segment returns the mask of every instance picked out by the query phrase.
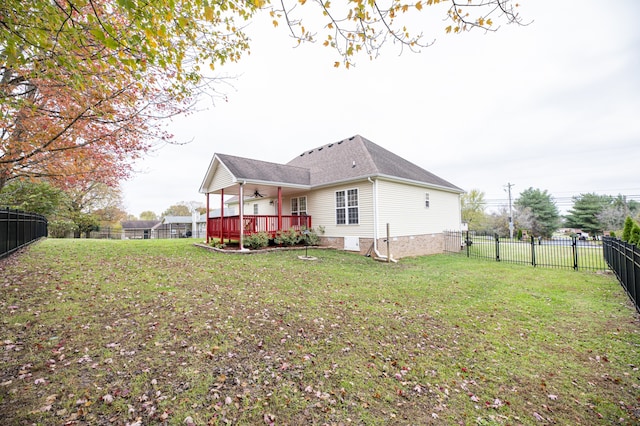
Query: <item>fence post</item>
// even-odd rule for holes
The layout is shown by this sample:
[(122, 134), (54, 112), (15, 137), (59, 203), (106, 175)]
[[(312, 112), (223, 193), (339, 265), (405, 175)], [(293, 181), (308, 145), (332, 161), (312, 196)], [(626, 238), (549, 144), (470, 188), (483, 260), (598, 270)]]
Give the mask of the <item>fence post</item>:
[(626, 289), (628, 293), (635, 302), (637, 302), (637, 294), (635, 286), (635, 262), (636, 246), (625, 241), (625, 264), (627, 265), (626, 272)]
[(633, 272), (633, 283), (631, 284), (634, 288), (634, 303), (638, 312), (640, 312), (640, 302), (638, 299), (638, 294), (640, 291), (640, 280), (638, 279), (640, 274), (640, 254), (637, 246), (634, 246), (632, 250), (633, 252), (632, 258), (634, 274)]
[(577, 237), (573, 235), (572, 239), (572, 243), (573, 263), (574, 263), (573, 268), (574, 270), (578, 270), (578, 262), (577, 243)]
[(466, 237), (465, 244), (467, 257), (470, 257), (470, 248), (469, 250), (470, 243), (469, 236), (469, 232), (467, 229), (466, 233)]
[(499, 236), (496, 232), (495, 237), (496, 256), (496, 261), (500, 262), (500, 253), (499, 240)]
[(530, 238), (531, 252), (531, 262), (532, 266), (536, 267), (535, 245), (535, 240), (533, 235), (532, 234)]

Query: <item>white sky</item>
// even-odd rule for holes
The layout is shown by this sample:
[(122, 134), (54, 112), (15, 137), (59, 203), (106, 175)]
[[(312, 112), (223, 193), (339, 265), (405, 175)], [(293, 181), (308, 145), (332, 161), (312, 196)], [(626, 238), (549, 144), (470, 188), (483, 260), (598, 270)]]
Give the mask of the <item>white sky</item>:
[(202, 101), (199, 112), (172, 122), (169, 127), (178, 142), (193, 141), (183, 146), (166, 146), (135, 164), (140, 172), (123, 185), (126, 211), (136, 215), (148, 209), (160, 214), (169, 206), (181, 201), (205, 201), (198, 190), (214, 152), (282, 163), (288, 162), (303, 151), (358, 134), (466, 190), (477, 189), (483, 191), (491, 209), (507, 203), (506, 183), (513, 183), (513, 198), (529, 187), (550, 191), (562, 211), (571, 207), (570, 196), (591, 192), (615, 195), (621, 193), (640, 201), (640, 28), (636, 21), (640, 16), (640, 3), (636, 0), (521, 0), (520, 14), (530, 25), (522, 27), (504, 25), (495, 33), (472, 32), (461, 35), (444, 35), (445, 23), (439, 20), (445, 9), (425, 7), (422, 12), (436, 18), (434, 26), (419, 28), (436, 43), (419, 54), (405, 53), (400, 56), (397, 46), (389, 44), (378, 59), (358, 58), (355, 69), (333, 68), (337, 55), (317, 42), (297, 48), (284, 27), (273, 29), (266, 14), (251, 25), (252, 42), (251, 55), (223, 69), (226, 74), (237, 76), (232, 87), (220, 87), (228, 94), (228, 101)]

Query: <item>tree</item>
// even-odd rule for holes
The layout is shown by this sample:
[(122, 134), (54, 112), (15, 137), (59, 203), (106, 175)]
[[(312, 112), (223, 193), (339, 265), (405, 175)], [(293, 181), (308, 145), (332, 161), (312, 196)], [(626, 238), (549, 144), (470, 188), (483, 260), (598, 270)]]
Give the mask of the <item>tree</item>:
[(164, 211), (161, 216), (165, 217), (166, 216), (191, 216), (191, 210), (189, 206), (183, 203), (179, 203), (171, 206)]
[(633, 227), (632, 228), (629, 240), (629, 243), (637, 246), (640, 245), (640, 225), (637, 224), (639, 223), (634, 223)]
[(521, 193), (519, 197), (514, 204), (518, 210), (530, 209), (531, 218), (531, 230), (534, 235), (545, 237), (551, 237), (554, 231), (558, 228), (560, 216), (557, 207), (546, 190), (542, 191), (531, 187)]
[[(383, 6), (374, 1), (355, 1), (336, 6), (327, 1), (307, 0), (273, 2), (262, 0), (238, 2), (200, 0), (148, 1), (126, 0), (5, 0), (0, 6), (0, 174), (0, 190), (8, 181), (24, 176), (52, 177), (89, 176), (101, 181), (125, 178), (130, 172), (130, 161), (145, 152), (153, 142), (171, 140), (171, 135), (161, 129), (162, 119), (188, 111), (201, 93), (215, 94), (210, 71), (230, 61), (238, 61), (249, 48), (249, 39), (241, 28), (259, 13), (270, 17), (275, 27), (283, 22), (298, 42), (324, 40), (323, 45), (336, 50), (340, 59), (334, 65), (350, 65), (359, 53), (374, 58), (389, 39), (403, 48), (416, 50), (429, 45), (418, 30), (414, 36), (401, 17), (422, 11), (426, 6), (447, 8), (441, 12), (448, 22), (444, 32), (455, 34), (477, 28), (493, 32), (498, 21), (521, 23), (512, 0), (438, 0), (410, 3), (393, 0)], [(86, 166), (89, 159), (95, 164)]]
[(602, 211), (596, 214), (596, 218), (598, 222), (602, 225), (602, 230), (618, 230), (623, 227), (625, 218), (627, 213), (627, 209), (623, 207), (618, 205), (613, 204), (603, 208)]
[(621, 239), (624, 241), (629, 242), (631, 238), (632, 229), (635, 224), (633, 220), (629, 215), (625, 220), (622, 237)]
[(462, 220), (468, 223), (469, 230), (480, 230), (486, 220), (484, 192), (477, 189), (473, 189), (461, 196), (461, 208)]
[(22, 179), (13, 181), (0, 190), (0, 206), (37, 213), (50, 217), (57, 212), (65, 196), (62, 190), (53, 186), (45, 181), (35, 181)]
[(121, 217), (126, 213), (122, 209), (122, 196), (119, 187), (112, 187), (103, 183), (90, 180), (74, 180), (74, 187), (67, 187), (64, 192), (66, 196), (63, 207), (59, 209), (57, 216), (58, 220), (67, 220), (75, 223), (75, 236), (80, 237), (83, 233), (88, 235), (91, 231), (98, 230), (103, 221), (106, 225), (110, 225)]
[(606, 195), (598, 195), (594, 193), (587, 193), (573, 198), (573, 207), (566, 216), (566, 223), (568, 227), (578, 228), (591, 234), (602, 233), (604, 226), (602, 221), (598, 218), (606, 208), (612, 205), (613, 197)]
[(158, 217), (155, 212), (151, 211), (144, 211), (140, 213), (140, 220), (158, 220)]

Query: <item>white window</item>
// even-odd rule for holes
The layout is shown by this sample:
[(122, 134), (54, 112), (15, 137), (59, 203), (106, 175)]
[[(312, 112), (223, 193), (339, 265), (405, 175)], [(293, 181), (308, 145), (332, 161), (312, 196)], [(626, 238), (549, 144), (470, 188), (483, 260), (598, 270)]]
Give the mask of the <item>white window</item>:
[(359, 224), (358, 189), (352, 189), (345, 191), (336, 191), (336, 222), (338, 225), (343, 224)]
[(426, 195), (425, 200), (425, 207), (428, 208), (430, 207), (430, 197), (429, 193), (424, 194)]
[(295, 197), (291, 199), (291, 215), (302, 215), (306, 216), (307, 214), (307, 209), (306, 196), (302, 196), (304, 197)]
[(258, 215), (259, 207), (260, 206), (256, 203), (254, 204), (253, 205), (253, 213), (254, 215)]

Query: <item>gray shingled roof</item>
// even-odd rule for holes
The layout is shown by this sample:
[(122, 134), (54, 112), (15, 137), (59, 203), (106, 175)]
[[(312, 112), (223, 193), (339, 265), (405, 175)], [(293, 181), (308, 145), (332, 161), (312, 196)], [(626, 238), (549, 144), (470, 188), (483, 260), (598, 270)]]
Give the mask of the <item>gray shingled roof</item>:
[(360, 136), (356, 135), (350, 138), (313, 149), (304, 152), (289, 162), (288, 165), (308, 169), (310, 173), (312, 186), (324, 185), (352, 179), (377, 176), (387, 176), (419, 182), (463, 192), (462, 189)]
[(246, 180), (285, 183), (304, 185), (310, 185), (310, 172), (307, 168), (303, 168), (292, 165), (286, 165), (239, 157), (223, 154), (216, 154), (220, 160), (238, 180)]
[(158, 225), (160, 225), (162, 222), (158, 220), (136, 220), (132, 221), (121, 221), (122, 228), (125, 230), (136, 229), (151, 229)]

